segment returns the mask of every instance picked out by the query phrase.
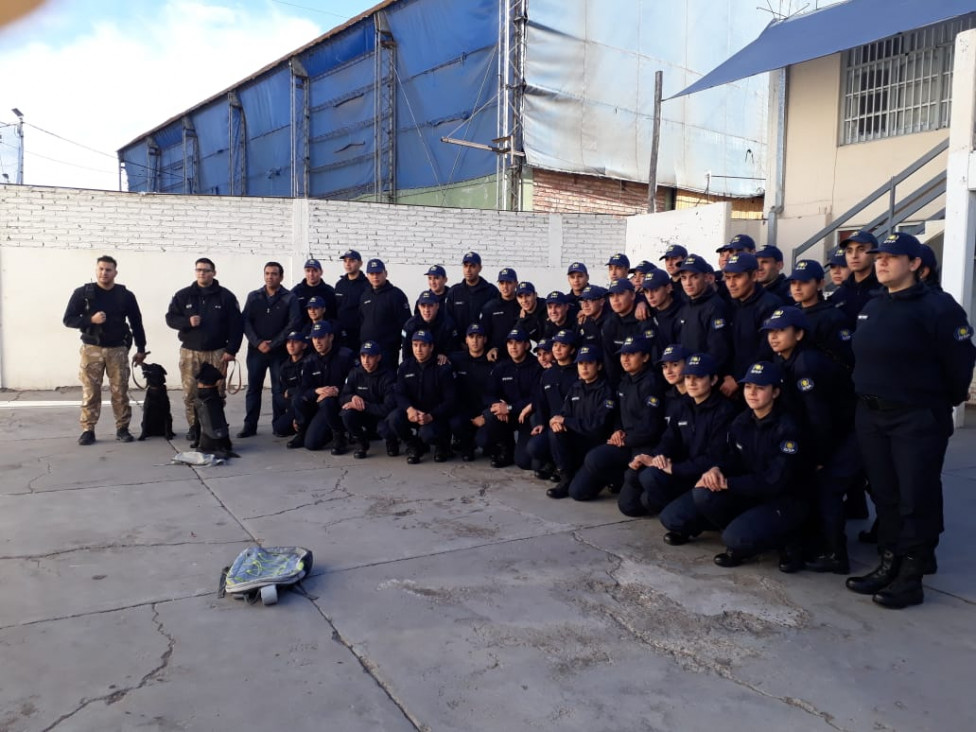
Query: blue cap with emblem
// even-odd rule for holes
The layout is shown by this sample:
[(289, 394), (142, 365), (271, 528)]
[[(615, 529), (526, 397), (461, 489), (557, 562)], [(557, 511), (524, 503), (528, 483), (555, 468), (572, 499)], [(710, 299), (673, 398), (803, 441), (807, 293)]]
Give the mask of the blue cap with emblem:
[(576, 363), (585, 362), (598, 362), (602, 361), (602, 355), (598, 346), (587, 345), (580, 348), (576, 356), (575, 361)]
[(647, 276), (642, 284), (644, 291), (651, 291), (672, 284), (672, 280), (666, 270), (660, 269), (656, 269)]
[(671, 344), (665, 348), (657, 362), (659, 364), (673, 362), (686, 361), (691, 354), (691, 352), (680, 344)]
[(533, 283), (526, 281), (518, 283), (516, 290), (516, 295), (523, 295), (536, 294), (536, 289)]
[(630, 269), (630, 273), (634, 273), (638, 272), (642, 273), (646, 275), (651, 272), (655, 271), (657, 267), (647, 260), (643, 260)]
[(688, 256), (688, 252), (686, 248), (679, 244), (670, 244), (665, 251), (665, 253), (658, 259), (661, 260), (672, 258), (684, 258)]
[(286, 340), (297, 341), (304, 343), (307, 343), (307, 339), (304, 333), (297, 331), (291, 331), (286, 335)]
[(888, 236), (876, 246), (869, 250), (869, 253), (884, 253), (892, 255), (905, 255), (912, 259), (921, 257), (921, 245), (917, 238), (909, 234), (898, 232)]
[(426, 272), (426, 276), (446, 277), (446, 271), (444, 267), (440, 265), (431, 265)]
[(472, 264), (481, 265), (482, 263), (480, 255), (476, 252), (471, 251), (464, 253), (462, 260), (462, 264)]
[(878, 247), (878, 239), (869, 231), (865, 230), (861, 230), (841, 241), (839, 245), (841, 249), (845, 248), (848, 243), (856, 243), (869, 244), (873, 247)]
[(606, 263), (607, 266), (620, 266), (629, 269), (630, 265), (630, 261), (626, 254), (618, 253), (611, 256)]
[(727, 246), (728, 250), (733, 251), (741, 251), (745, 250), (750, 251), (755, 251), (756, 247), (754, 239), (750, 236), (746, 234), (737, 234), (731, 238)]
[(513, 328), (508, 333), (506, 337), (506, 341), (514, 341), (529, 342), (530, 339), (527, 333), (521, 328)]
[(791, 306), (776, 309), (770, 317), (765, 321), (760, 329), (762, 331), (781, 329), (791, 326), (800, 329), (809, 330), (809, 323), (806, 316), (803, 311), (799, 308)]
[(610, 294), (621, 294), (625, 292), (634, 292), (634, 284), (628, 279), (622, 277), (611, 282), (607, 291)]
[(311, 338), (325, 337), (334, 333), (332, 325), (329, 321), (321, 321), (314, 324), (311, 329), (309, 334)]
[(847, 267), (846, 257), (843, 248), (836, 248), (831, 254), (825, 266), (829, 268), (836, 267)]
[(319, 296), (312, 296), (308, 301), (306, 305), (306, 309), (311, 308), (325, 308), (325, 302), (323, 298)]
[(355, 260), (362, 261), (362, 258), (359, 252), (355, 250), (349, 249), (340, 256), (340, 259), (351, 259)]
[(567, 271), (567, 275), (577, 273), (588, 274), (587, 268), (585, 264), (581, 262), (572, 262)]
[(415, 331), (411, 338), (411, 341), (420, 341), (425, 343), (432, 344), (433, 342), (433, 334), (428, 330), (422, 329)]
[(722, 269), (723, 272), (733, 274), (750, 272), (758, 269), (758, 262), (755, 255), (747, 252), (742, 252), (731, 255)]
[(777, 365), (773, 363), (765, 361), (761, 361), (753, 364), (748, 368), (746, 374), (737, 382), (741, 384), (752, 384), (760, 386), (766, 386), (770, 385), (777, 386), (781, 385), (783, 381), (783, 376), (781, 368)]
[(318, 259), (311, 258), (306, 261), (304, 265), (304, 269), (312, 268), (321, 271), (322, 267)]
[(823, 268), (817, 261), (807, 259), (798, 261), (788, 278), (790, 280), (804, 281), (819, 280), (824, 279), (824, 272)]
[(606, 288), (596, 285), (589, 285), (583, 289), (579, 296), (579, 300), (600, 300), (605, 299), (607, 292)]
[(696, 353), (689, 356), (685, 361), (685, 366), (683, 372), (685, 376), (689, 375), (703, 377), (717, 375), (718, 367), (716, 360), (710, 355), (706, 353)]
[(553, 343), (558, 343), (575, 346), (577, 342), (577, 336), (572, 330), (566, 329), (561, 329), (554, 334), (551, 339)]
[(434, 292), (428, 289), (421, 292), (416, 303), (419, 305), (433, 305), (440, 304), (441, 300)]
[(378, 343), (371, 340), (367, 340), (361, 344), (360, 350), (360, 354), (373, 355), (380, 355), (382, 351)]
[(472, 323), (467, 327), (466, 332), (466, 336), (477, 335), (486, 336), (485, 329), (481, 324), (477, 323)]
[(652, 341), (644, 337), (640, 336), (636, 337), (628, 336), (624, 341), (617, 353), (621, 354), (650, 353), (652, 346)]
[(535, 348), (535, 352), (552, 352), (552, 341), (548, 339), (542, 339), (536, 344)]
[(709, 263), (698, 255), (690, 254), (681, 264), (678, 269), (679, 272), (687, 271), (696, 273), (707, 274), (712, 273), (712, 268)]
[(567, 296), (560, 291), (554, 290), (547, 295), (545, 299), (547, 305), (550, 304), (568, 304), (569, 300)]
[(497, 281), (500, 282), (517, 282), (518, 278), (516, 273), (514, 269), (508, 268), (504, 268), (499, 271)]
[(781, 262), (784, 260), (784, 256), (781, 250), (774, 245), (767, 244), (755, 252), (756, 259), (772, 259), (777, 262)]
[(371, 274), (380, 273), (386, 271), (386, 268), (384, 262), (378, 258), (374, 258), (369, 260), (366, 268), (367, 274)]

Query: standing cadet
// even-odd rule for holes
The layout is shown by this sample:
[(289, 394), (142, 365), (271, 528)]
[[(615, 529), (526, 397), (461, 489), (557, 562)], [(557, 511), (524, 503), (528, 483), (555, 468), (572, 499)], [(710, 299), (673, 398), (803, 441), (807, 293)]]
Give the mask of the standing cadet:
[(442, 304), (445, 300), (447, 295), (448, 289), (446, 285), (448, 279), (444, 267), (440, 265), (431, 265), (426, 272), (426, 276), (428, 283), (428, 288), (438, 299)]
[(279, 417), (275, 418), (272, 425), (273, 434), (278, 437), (286, 437), (294, 435), (297, 431), (297, 422), (298, 416), (295, 411), (296, 399), (300, 392), (301, 388), (302, 371), (305, 364), (306, 347), (308, 343), (306, 335), (300, 331), (291, 331), (286, 337), (286, 350), (289, 358), (282, 364), (279, 374), (279, 380), (280, 384), (278, 394), (273, 397), (278, 403)]
[(582, 465), (569, 486), (569, 495), (576, 500), (594, 499), (607, 484), (617, 491), (630, 461), (638, 451), (650, 450), (657, 444), (665, 425), (665, 412), (662, 380), (653, 369), (649, 344), (644, 338), (630, 338), (626, 339), (618, 354), (624, 372), (616, 391), (617, 411), (615, 415), (613, 429), (607, 440), (588, 451)]
[(510, 268), (503, 268), (498, 272), (497, 287), (500, 296), (489, 301), (482, 307), (478, 320), (484, 326), (488, 341), (488, 359), (493, 362), (506, 356), (505, 340), (508, 334), (518, 321), (521, 307), (516, 296), (518, 280), (515, 270)]
[(459, 328), (464, 329), (472, 323), (478, 322), (482, 308), (491, 300), (499, 296), (497, 288), (480, 276), (482, 265), (481, 257), (477, 252), (469, 251), (464, 254), (462, 260), (463, 279), (451, 287), (448, 291), (445, 302), (447, 310)]
[(584, 290), (589, 284), (589, 279), (588, 270), (585, 264), (581, 262), (574, 262), (569, 265), (567, 272), (567, 279), (570, 289), (568, 296), (577, 304)]
[(554, 289), (545, 298), (547, 317), (543, 324), (542, 334), (544, 338), (550, 338), (560, 330), (573, 328), (576, 321), (570, 319), (571, 298), (560, 291)]
[(602, 342), (602, 330), (605, 323), (613, 313), (607, 306), (607, 289), (597, 285), (589, 285), (580, 293), (579, 300), (580, 313), (579, 324), (577, 331), (580, 345), (593, 345), (600, 346)]
[(663, 255), (659, 259), (664, 261), (666, 271), (676, 285), (676, 289), (680, 290), (680, 273), (679, 269), (681, 265), (688, 256), (688, 251), (684, 246), (677, 244), (670, 244)]
[(398, 364), (402, 330), (411, 313), (407, 297), (401, 290), (390, 283), (385, 265), (382, 260), (376, 258), (368, 260), (366, 272), (371, 287), (364, 293), (360, 302), (360, 339), (365, 340), (372, 340), (378, 343), (383, 352), (383, 357), (389, 367), (393, 368)]
[(952, 406), (966, 401), (976, 359), (972, 328), (963, 309), (949, 296), (932, 290), (918, 280), (921, 247), (915, 237), (900, 233), (888, 237), (871, 254), (877, 254), (876, 272), (884, 293), (869, 301), (861, 312), (853, 340), (855, 363), (853, 377), (858, 399), (855, 427), (878, 516), (878, 545), (882, 560), (877, 568), (865, 576), (848, 578), (847, 587), (854, 592), (873, 595), (875, 603), (898, 609), (923, 602), (922, 575), (934, 558), (934, 550), (943, 527), (941, 473), (948, 440), (953, 431)]
[(622, 253), (618, 253), (611, 256), (608, 260), (606, 264), (608, 271), (608, 283), (612, 283), (616, 280), (623, 279), (627, 279), (630, 267), (630, 262), (628, 256)]
[(341, 408), (340, 417), (350, 439), (355, 445), (354, 458), (361, 459), (367, 457), (371, 434), (376, 431), (382, 439), (389, 440), (390, 436), (387, 418), (396, 406), (395, 390), (395, 374), (382, 363), (382, 352), (378, 344), (372, 341), (365, 341), (360, 348), (360, 360), (349, 372), (339, 397)]
[(791, 300), (788, 280), (782, 271), (784, 266), (784, 259), (782, 251), (776, 246), (768, 244), (754, 252), (758, 267), (758, 281), (764, 289), (778, 298), (781, 304), (788, 304)]
[(858, 315), (866, 303), (880, 291), (881, 286), (875, 273), (873, 252), (878, 248), (878, 240), (869, 231), (860, 231), (843, 241), (840, 246), (844, 249), (847, 266), (852, 274), (835, 290), (831, 297), (837, 302), (843, 302), (843, 310), (850, 327), (854, 329), (859, 326)]
[(487, 396), (493, 365), (487, 358), (485, 333), (482, 325), (475, 323), (467, 327), (464, 348), (450, 355), (451, 364), (454, 371), (457, 396), (457, 409), (450, 419), (451, 432), (457, 441), (462, 461), (469, 462), (475, 459), (476, 435), (485, 422), (484, 412), (489, 406)]
[(406, 442), (406, 460), (408, 464), (417, 464), (433, 445), (435, 462), (444, 462), (452, 456), (450, 445), (450, 417), (454, 414), (456, 403), (456, 388), (453, 370), (449, 363), (439, 364), (434, 354), (433, 336), (429, 331), (419, 330), (412, 335), (413, 357), (399, 366), (396, 379), (395, 394), (397, 407), (389, 414), (388, 423), (393, 435)]
[(831, 280), (831, 285), (827, 296), (832, 297), (838, 287), (850, 276), (851, 272), (847, 265), (846, 257), (843, 248), (839, 247), (832, 252), (825, 265), (829, 271)]
[(760, 330), (764, 321), (782, 304), (781, 299), (765, 290), (759, 283), (759, 267), (756, 257), (748, 252), (732, 254), (727, 260), (724, 270), (726, 284), (730, 300), (732, 351), (731, 374), (725, 375), (720, 387), (723, 394), (730, 398), (739, 391), (739, 383), (734, 375), (744, 373), (753, 362), (769, 360), (772, 356), (769, 346)]
[(263, 385), (267, 372), (271, 372), (273, 406), (273, 422), (280, 417), (280, 367), (288, 357), (284, 342), (289, 332), (299, 330), (300, 318), (297, 298), (286, 288), (282, 287), (283, 267), (279, 262), (268, 262), (264, 267), (264, 287), (249, 293), (243, 310), (244, 332), (248, 342), (247, 361), (248, 383), (245, 401), (246, 413), (243, 428), (237, 434), (237, 438), (246, 438), (255, 435), (260, 414)]
[(656, 328), (656, 335), (660, 347), (678, 343), (680, 339), (680, 323), (679, 314), (683, 300), (676, 298), (673, 291), (674, 286), (670, 276), (663, 270), (658, 269), (646, 278), (643, 284), (645, 297), (652, 310), (652, 318)]
[(848, 371), (853, 368), (853, 352), (851, 348), (851, 331), (841, 307), (843, 303), (825, 299), (822, 290), (824, 279), (824, 271), (820, 264), (814, 260), (800, 260), (789, 276), (791, 296), (798, 307), (801, 308), (809, 324), (809, 336), (813, 343), (831, 358), (839, 363), (843, 364)]
[(540, 304), (537, 292), (533, 283), (526, 281), (518, 283), (516, 290), (516, 297), (520, 307), (519, 314), (516, 324), (512, 327), (518, 327), (525, 331), (533, 341), (539, 341), (542, 337), (543, 326), (547, 315), (545, 306)]
[(728, 306), (709, 285), (709, 275), (712, 269), (707, 262), (697, 255), (693, 254), (687, 257), (679, 268), (682, 288), (685, 294), (685, 301), (678, 315), (680, 343), (689, 353), (707, 353), (715, 362), (719, 375), (729, 375), (732, 356)]
[[(197, 393), (197, 374), (204, 363), (212, 364), (226, 377), (227, 362), (235, 360), (243, 338), (242, 316), (236, 297), (215, 279), (215, 264), (208, 258), (200, 258), (195, 261), (195, 283), (178, 291), (172, 298), (165, 317), (168, 326), (178, 331), (178, 337), (181, 343), (179, 365), (184, 397), (185, 414), (189, 430), (186, 437), (191, 441), (196, 437), (195, 428), (196, 420), (194, 403)], [(218, 386), (222, 398), (224, 394), (225, 382), (221, 380)]]
[(412, 358), (412, 334), (421, 329), (431, 332), (434, 339), (434, 350), (439, 362), (443, 364), (447, 361), (448, 356), (458, 348), (460, 342), (456, 325), (444, 309), (436, 294), (429, 290), (425, 290), (419, 295), (416, 306), (420, 315), (413, 315), (404, 324), (402, 332), (403, 345), (402, 350), (402, 361)]
[(633, 338), (640, 335), (648, 340), (651, 353), (656, 357), (657, 346), (653, 321), (642, 323), (637, 319), (635, 309), (636, 296), (633, 284), (627, 279), (618, 279), (613, 281), (608, 289), (609, 301), (611, 312), (601, 330), (601, 346), (604, 359), (604, 372), (614, 390), (623, 373), (618, 354), (619, 350), (628, 337)]
[(74, 290), (63, 317), (65, 327), (80, 329), (82, 342), (79, 374), (83, 389), (80, 421), (83, 430), (78, 440), (79, 445), (91, 445), (95, 440), (94, 429), (101, 412), (101, 386), (104, 375), (108, 374), (111, 393), (111, 400), (116, 426), (116, 440), (129, 443), (134, 439), (129, 431), (131, 416), (128, 395), (129, 366), (128, 352), (133, 340), (137, 350), (132, 364), (142, 364), (146, 355), (146, 338), (139, 307), (134, 294), (115, 281), (117, 274), (117, 261), (110, 256), (104, 255), (97, 259), (95, 282), (84, 285)]
[(307, 311), (311, 298), (316, 297), (321, 298), (324, 311), (321, 319), (335, 321), (337, 314), (337, 301), (335, 289), (322, 280), (323, 269), (318, 259), (310, 258), (305, 262), (304, 267), (305, 278), (291, 289), (299, 303), (299, 308), (304, 324), (310, 324), (310, 315)]
[(337, 345), (346, 347), (356, 353), (360, 344), (360, 304), (362, 296), (370, 287), (366, 277), (361, 271), (362, 259), (359, 252), (349, 249), (341, 257), (345, 273), (337, 282), (335, 288), (337, 307)]
[(790, 415), (777, 404), (783, 374), (773, 363), (759, 362), (750, 367), (741, 381), (749, 410), (742, 412), (731, 423), (728, 435), (728, 449), (722, 459), (702, 473), (693, 489), (675, 499), (661, 513), (660, 520), (667, 530), (663, 540), (672, 545), (681, 545), (706, 530), (721, 530), (726, 549), (714, 557), (715, 564), (724, 567), (733, 567), (758, 554), (783, 545), (796, 533), (806, 514), (806, 503), (797, 493), (797, 476), (800, 471), (800, 430)]
[(533, 426), (525, 408), (530, 405), (543, 369), (534, 358), (529, 357), (530, 342), (526, 333), (516, 328), (509, 332), (506, 345), (510, 359), (497, 362), (492, 374), (487, 397), (489, 407), (485, 414), (484, 436), (479, 439), (491, 456), (491, 467), (502, 468), (516, 463), (521, 469), (531, 469), (531, 458), (525, 449)]

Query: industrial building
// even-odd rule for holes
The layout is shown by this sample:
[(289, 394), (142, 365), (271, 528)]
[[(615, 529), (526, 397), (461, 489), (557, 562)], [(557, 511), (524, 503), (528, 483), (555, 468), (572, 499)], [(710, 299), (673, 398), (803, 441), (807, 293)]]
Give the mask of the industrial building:
[[(320, 198), (527, 211), (634, 213), (648, 209), (655, 71), (662, 70), (664, 98), (683, 89), (748, 42), (771, 20), (770, 14), (738, 0), (464, 0), (388, 0), (124, 145), (118, 153), (129, 191), (166, 193)], [(760, 217), (766, 170), (767, 80), (761, 76), (663, 104), (657, 175), (658, 209), (664, 210), (719, 198), (735, 198), (734, 209)]]

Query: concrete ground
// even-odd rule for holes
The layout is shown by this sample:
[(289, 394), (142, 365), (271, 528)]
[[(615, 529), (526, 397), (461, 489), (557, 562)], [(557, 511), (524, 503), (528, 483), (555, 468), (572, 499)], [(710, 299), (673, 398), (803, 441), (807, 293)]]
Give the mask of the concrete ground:
[[(976, 429), (963, 429), (952, 439), (945, 474), (947, 524), (937, 575), (926, 578), (926, 604), (900, 612), (884, 610), (845, 590), (839, 575), (780, 574), (772, 558), (727, 571), (712, 564), (719, 542), (711, 536), (683, 547), (665, 546), (657, 520), (625, 520), (607, 497), (590, 504), (548, 500), (542, 483), (514, 468), (493, 471), (486, 462), (409, 465), (381, 454), (363, 460), (285, 449), (263, 420), (258, 437), (237, 442), (241, 457), (224, 466), (196, 468), (168, 464), (184, 440), (117, 443), (107, 405), (93, 447), (77, 447), (77, 389), (56, 393), (0, 393), (0, 731), (41, 730), (548, 730), (971, 730), (976, 713), (976, 580), (971, 553), (976, 547)], [(314, 576), (304, 584), (309, 596), (286, 592), (276, 608), (216, 596), (220, 570), (253, 543), (306, 546), (315, 552)], [(854, 544), (855, 571), (873, 566), (873, 548)], [(228, 413), (235, 430), (241, 424), (243, 394), (229, 398)], [(179, 395), (171, 391), (175, 414), (182, 414)]]

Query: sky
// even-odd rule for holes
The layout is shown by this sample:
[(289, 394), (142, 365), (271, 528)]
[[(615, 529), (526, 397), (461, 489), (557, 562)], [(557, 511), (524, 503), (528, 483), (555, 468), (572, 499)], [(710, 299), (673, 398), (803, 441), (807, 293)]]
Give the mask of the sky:
[(0, 182), (17, 180), (17, 119), (11, 109), (23, 112), (24, 184), (119, 190), (119, 177), (116, 150), (144, 132), (231, 85), (374, 5), (378, 0), (98, 0), (49, 0), (37, 11), (0, 29)]

